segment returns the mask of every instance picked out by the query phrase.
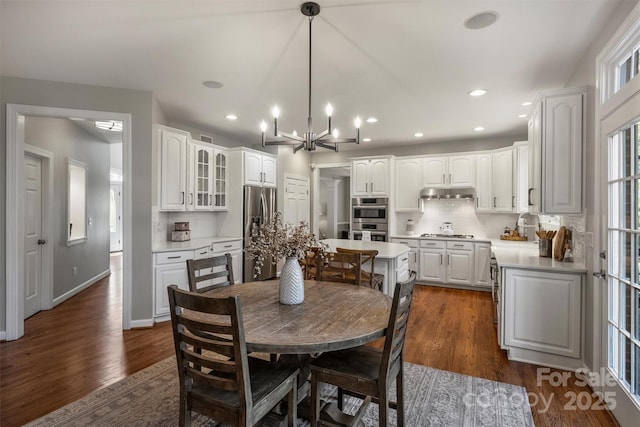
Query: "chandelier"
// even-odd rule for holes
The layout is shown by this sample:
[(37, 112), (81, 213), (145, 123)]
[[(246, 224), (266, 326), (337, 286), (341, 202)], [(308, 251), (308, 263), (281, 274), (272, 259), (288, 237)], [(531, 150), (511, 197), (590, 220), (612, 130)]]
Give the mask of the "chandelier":
[(327, 129), (317, 134), (313, 130), (311, 112), (311, 94), (312, 50), (311, 44), (312, 36), (312, 19), (320, 13), (320, 6), (314, 2), (306, 2), (301, 5), (301, 13), (309, 18), (309, 58), (308, 62), (309, 66), (308, 71), (308, 109), (307, 132), (302, 136), (298, 136), (295, 130), (291, 133), (282, 132), (278, 130), (278, 118), (280, 111), (277, 105), (273, 108), (272, 113), (274, 120), (274, 136), (288, 138), (285, 140), (275, 140), (267, 141), (265, 134), (267, 129), (267, 125), (265, 121), (261, 122), (260, 127), (262, 134), (262, 146), (271, 145), (292, 145), (294, 153), (303, 148), (307, 151), (314, 151), (317, 146), (338, 152), (338, 144), (343, 143), (352, 143), (359, 144), (360, 140), (360, 129), (361, 121), (359, 117), (355, 118), (356, 138), (339, 138), (337, 129), (331, 130), (331, 118), (333, 111), (331, 104), (327, 104), (325, 111), (328, 118), (328, 124)]

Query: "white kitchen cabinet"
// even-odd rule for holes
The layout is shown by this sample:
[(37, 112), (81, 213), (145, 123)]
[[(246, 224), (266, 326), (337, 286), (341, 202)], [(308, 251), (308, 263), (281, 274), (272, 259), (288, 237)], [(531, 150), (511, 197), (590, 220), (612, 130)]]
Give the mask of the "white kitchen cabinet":
[(484, 153), (479, 153), (476, 157), (477, 166), (476, 185), (476, 212), (493, 212), (493, 156), (491, 152), (486, 152)]
[(529, 177), (528, 204), (530, 213), (555, 214), (582, 213), (582, 168), (584, 137), (584, 117), (586, 92), (583, 88), (579, 88), (541, 94), (534, 104), (529, 122)]
[(474, 280), (474, 242), (446, 241), (446, 282), (450, 283), (466, 285), (472, 285)]
[(186, 199), (187, 185), (187, 145), (190, 136), (188, 132), (157, 125), (156, 129), (158, 145), (158, 172), (159, 176), (158, 185), (159, 202), (160, 210), (185, 210), (187, 201)]
[(211, 256), (219, 256), (228, 253), (231, 255), (232, 263), (232, 269), (234, 276), (234, 283), (241, 283), (242, 275), (242, 240), (236, 240), (234, 241), (229, 241), (225, 242), (213, 243), (211, 249)]
[(423, 212), (423, 202), (420, 197), (420, 191), (422, 188), (423, 158), (405, 158), (396, 161), (395, 199), (395, 208), (396, 212)]
[(228, 210), (228, 154), (226, 150), (215, 148), (214, 150), (215, 164), (214, 183), (213, 210)]
[(387, 157), (383, 158), (354, 159), (351, 164), (352, 196), (388, 196), (389, 191), (390, 171), (390, 158)]
[(515, 211), (518, 213), (524, 213), (528, 212), (528, 149), (529, 151), (528, 141), (518, 141), (513, 144), (514, 150), (514, 177)]
[(493, 210), (496, 212), (513, 212), (515, 208), (515, 199), (513, 189), (513, 149), (511, 147), (503, 149), (497, 150), (493, 153)]
[(433, 246), (431, 247), (423, 247), (423, 243), (421, 241), (421, 247), (419, 251), (420, 259), (420, 263), (418, 281), (423, 282), (431, 282), (444, 283), (446, 280), (446, 270), (444, 264), (444, 258), (446, 253), (446, 249), (438, 247), (434, 244), (429, 243)]
[(419, 252), (419, 240), (416, 238), (391, 238), (391, 243), (397, 243), (406, 245), (410, 247), (410, 250), (408, 254), (408, 258), (407, 262), (409, 271), (415, 271), (418, 279), (420, 276), (419, 269), (420, 263), (418, 258)]
[(477, 242), (474, 244), (475, 260), (475, 275), (474, 284), (477, 286), (490, 288), (491, 286), (490, 270), (491, 250), (491, 243)]
[(213, 206), (213, 181), (215, 164), (214, 149), (210, 144), (199, 143), (195, 142), (190, 144), (189, 152), (190, 156), (187, 176), (188, 182), (188, 186), (187, 209), (211, 211)]
[(438, 188), (469, 187), (475, 186), (475, 180), (476, 158), (474, 154), (465, 154), (463, 155), (432, 157), (425, 157), (423, 163), (423, 187)]
[(180, 289), (189, 290), (186, 264), (186, 260), (190, 259), (194, 259), (194, 250), (187, 250), (185, 251), (164, 252), (154, 253), (154, 318), (157, 320), (166, 320), (169, 315), (169, 307), (167, 287), (172, 284), (176, 284)]
[(502, 347), (508, 350), (510, 359), (563, 368), (571, 370), (582, 367), (581, 354), (583, 335), (582, 290), (583, 274), (541, 270), (510, 268), (502, 268), (502, 341)]
[(276, 187), (277, 178), (276, 171), (276, 158), (269, 154), (252, 151), (243, 151), (244, 171), (244, 183), (247, 185), (270, 187)]

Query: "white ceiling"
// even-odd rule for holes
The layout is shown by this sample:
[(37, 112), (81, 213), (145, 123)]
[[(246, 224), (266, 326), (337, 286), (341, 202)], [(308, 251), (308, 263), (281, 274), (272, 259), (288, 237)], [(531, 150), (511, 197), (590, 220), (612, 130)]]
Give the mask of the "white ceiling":
[[(334, 124), (345, 138), (351, 136), (354, 116), (379, 118), (378, 124), (363, 123), (361, 137), (372, 137), (371, 145), (526, 135), (526, 120), (516, 116), (529, 111), (520, 103), (532, 100), (537, 92), (565, 87), (582, 57), (621, 1), (615, 0), (567, 0), (435, 1), (320, 0), (321, 13), (313, 22), (313, 91), (312, 114), (317, 132), (325, 128), (324, 106), (329, 100), (334, 106)], [(301, 0), (117, 1), (0, 1), (1, 75), (153, 91), (170, 121), (192, 125), (215, 133), (235, 135), (250, 144), (259, 142), (259, 121), (270, 118), (271, 107), (277, 102), (282, 112), (279, 124), (284, 131), (306, 131), (307, 97), (308, 21), (299, 11)], [(487, 10), (500, 14), (496, 25), (472, 31), (462, 25), (468, 17)], [(476, 87), (489, 90), (485, 97), (473, 98), (466, 93)], [(206, 80), (221, 81), (225, 87), (213, 90), (201, 85)], [(240, 117), (234, 123), (224, 118), (230, 112)], [(476, 125), (487, 129), (480, 135), (472, 130)], [(420, 130), (422, 138), (412, 136)]]

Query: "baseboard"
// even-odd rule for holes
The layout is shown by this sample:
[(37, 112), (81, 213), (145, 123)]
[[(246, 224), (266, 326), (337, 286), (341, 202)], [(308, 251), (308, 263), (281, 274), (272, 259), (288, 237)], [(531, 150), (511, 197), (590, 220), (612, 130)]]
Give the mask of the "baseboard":
[(477, 285), (468, 285), (448, 283), (442, 283), (421, 281), (416, 281), (416, 285), (437, 287), (441, 287), (455, 289), (470, 290), (474, 291), (487, 292), (491, 293), (491, 286)]
[(0, 331), (0, 342), (6, 341), (6, 331)]
[(145, 319), (141, 320), (131, 320), (130, 323), (130, 327), (131, 329), (140, 328), (148, 328), (153, 327), (154, 323), (153, 319)]
[(88, 288), (100, 280), (106, 277), (112, 272), (108, 268), (107, 270), (97, 275), (83, 283), (71, 290), (58, 297), (53, 299), (53, 307), (58, 305), (72, 297), (82, 291)]

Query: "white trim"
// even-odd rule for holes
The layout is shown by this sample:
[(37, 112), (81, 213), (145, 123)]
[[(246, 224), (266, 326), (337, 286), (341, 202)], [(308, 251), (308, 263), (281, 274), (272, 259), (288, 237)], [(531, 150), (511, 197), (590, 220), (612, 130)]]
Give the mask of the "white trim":
[[(42, 293), (41, 308), (45, 310), (49, 309), (53, 307), (53, 242), (53, 219), (51, 215), (41, 215), (41, 238), (47, 241), (48, 244), (43, 245), (42, 252)], [(41, 212), (51, 212), (53, 208), (54, 180), (54, 163), (55, 165), (54, 153), (44, 149), (27, 144), (24, 144), (24, 153), (40, 158), (42, 166), (41, 183), (42, 198)]]
[(131, 255), (132, 247), (132, 181), (131, 157), (132, 153), (131, 132), (132, 114), (15, 104), (6, 104), (6, 285), (6, 327), (5, 336), (8, 341), (20, 338), (24, 333), (24, 308), (21, 302), (24, 289), (23, 267), (23, 249), (24, 243), (21, 239), (24, 223), (22, 213), (23, 207), (19, 193), (23, 185), (24, 128), (25, 115), (68, 118), (73, 117), (92, 119), (115, 119), (123, 122), (123, 252), (122, 329), (129, 329), (131, 321), (132, 265)]
[(74, 296), (80, 292), (88, 288), (100, 280), (110, 275), (111, 271), (109, 269), (99, 274), (70, 290), (58, 297), (53, 300), (53, 305), (54, 307)]
[[(132, 320), (130, 326), (130, 328), (149, 328), (154, 326), (154, 319), (144, 319), (142, 320)], [(168, 318), (164, 320), (170, 320), (170, 317), (166, 317)], [(155, 321), (158, 322), (158, 320)]]
[(319, 185), (320, 183), (320, 169), (343, 167), (351, 167), (351, 162), (341, 162), (339, 163), (331, 163), (319, 164), (311, 163), (310, 166), (312, 170), (311, 178), (312, 178), (311, 186), (312, 190), (311, 213), (311, 229), (316, 236), (319, 236), (319, 223), (318, 219), (320, 215)]

